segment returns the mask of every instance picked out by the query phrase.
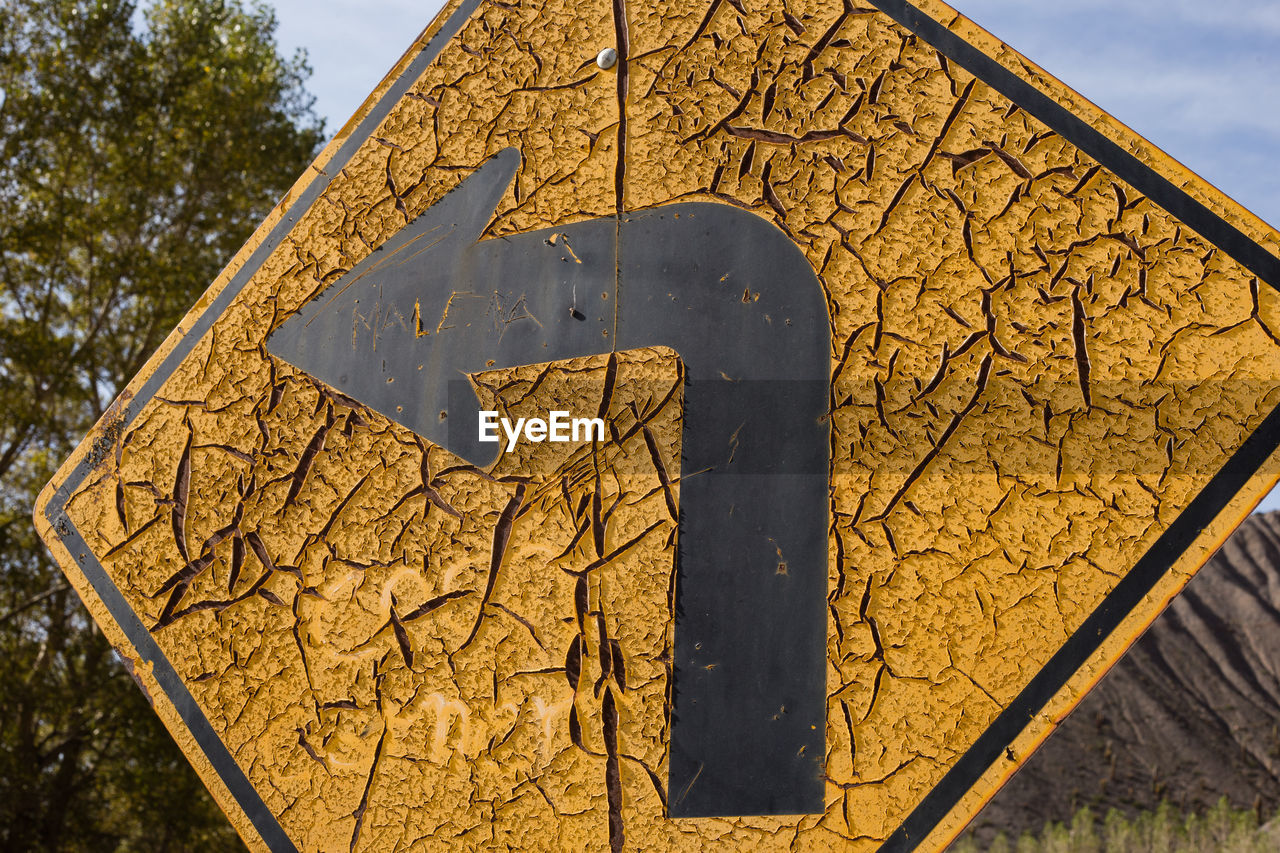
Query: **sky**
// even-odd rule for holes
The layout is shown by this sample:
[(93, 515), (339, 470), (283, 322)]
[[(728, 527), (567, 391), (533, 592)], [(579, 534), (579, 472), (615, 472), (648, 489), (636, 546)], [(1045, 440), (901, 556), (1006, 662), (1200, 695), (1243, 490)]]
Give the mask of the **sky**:
[(276, 36), (278, 44), (287, 55), (300, 48), (306, 49), (313, 72), (306, 88), (316, 97), (315, 111), (326, 120), (326, 128), (331, 136), (340, 129), (434, 17), (443, 4), (442, 0), (282, 0), (263, 0), (275, 8), (278, 24)]
[[(956, 8), (1126, 124), (1269, 223), (1280, 226), (1280, 30), (1280, 3), (1270, 0), (1114, 0), (952, 0)], [(305, 47), (314, 73), (308, 85), (330, 135), (339, 129), (434, 16), (440, 0), (283, 0), (275, 4), (279, 25), (276, 38), (286, 52)], [(1278, 489), (1258, 509), (1280, 509)]]

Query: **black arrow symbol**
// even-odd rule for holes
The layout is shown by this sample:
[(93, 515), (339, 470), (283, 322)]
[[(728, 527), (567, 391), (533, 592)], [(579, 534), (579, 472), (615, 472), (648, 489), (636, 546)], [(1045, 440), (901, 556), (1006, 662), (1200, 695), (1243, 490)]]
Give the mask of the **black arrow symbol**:
[[(668, 807), (672, 817), (815, 813), (823, 810), (829, 442), (830, 328), (824, 293), (801, 250), (769, 221), (723, 204), (685, 203), (477, 242), (516, 172), (520, 154), (511, 148), (497, 155), (282, 324), (267, 342), (271, 352), (479, 467), (492, 463), (500, 447), (478, 441), (479, 400), (460, 377), (486, 369), (562, 360), (646, 346), (667, 345), (680, 355), (685, 371)], [(575, 257), (566, 262), (565, 238)]]

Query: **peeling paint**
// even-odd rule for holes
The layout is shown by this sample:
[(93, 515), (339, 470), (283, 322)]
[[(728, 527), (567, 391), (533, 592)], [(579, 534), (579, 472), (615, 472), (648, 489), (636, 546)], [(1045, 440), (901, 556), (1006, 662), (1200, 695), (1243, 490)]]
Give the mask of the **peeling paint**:
[[(65, 510), (286, 832), (302, 850), (525, 846), (534, 833), (575, 849), (874, 849), (888, 838), (1109, 594), (1280, 401), (1280, 301), (1257, 276), (1035, 118), (875, 8), (835, 2), (706, 2), (680, 7), (598, 2), (483, 5), (395, 106), (151, 399), (132, 402), (130, 419), (101, 425), (80, 451), (97, 470), (71, 494)], [(680, 490), (680, 364), (671, 350), (651, 349), (474, 376), (483, 404), (515, 418), (597, 400), (609, 440), (581, 448), (523, 445), (481, 471), (266, 354), (262, 341), (291, 314), (502, 148), (518, 147), (522, 166), (485, 234), (493, 238), (690, 200), (730, 204), (770, 219), (804, 251), (827, 295), (832, 333), (832, 450), (825, 812), (816, 816), (666, 819), (675, 532)], [(1276, 477), (1270, 461), (1098, 651), (926, 839), (934, 847), (956, 832), (1181, 586)], [(1060, 102), (1274, 254), (1278, 236), (941, 3), (921, 2), (922, 10)], [(88, 584), (68, 569), (100, 621), (109, 621)], [(255, 833), (223, 791), (220, 800), (249, 840)], [(619, 64), (601, 72), (594, 56), (610, 45)]]

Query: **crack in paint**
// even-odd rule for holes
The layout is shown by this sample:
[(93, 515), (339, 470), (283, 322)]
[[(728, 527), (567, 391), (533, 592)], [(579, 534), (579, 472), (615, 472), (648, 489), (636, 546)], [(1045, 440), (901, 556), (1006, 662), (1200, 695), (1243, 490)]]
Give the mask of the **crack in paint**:
[[(145, 620), (250, 778), (296, 839), (355, 850), (428, 838), (495, 847), (547, 827), (567, 844), (704, 848), (733, 832), (746, 846), (875, 846), (1050, 654), (1023, 638), (1068, 636), (1233, 448), (1275, 402), (1276, 299), (1251, 273), (1166, 216), (1142, 194), (877, 11), (848, 2), (747, 4), (721, 0), (664, 15), (613, 1), (536, 10), (488, 3), (298, 224), (254, 285), (125, 432), (100, 449), (106, 476), (83, 486), (67, 510)], [(486, 232), (490, 238), (695, 198), (728, 203), (774, 220), (805, 251), (829, 298), (832, 328), (829, 700), (826, 813), (812, 817), (665, 822), (674, 536), (679, 506), (679, 362), (661, 351), (477, 375), (476, 389), (508, 413), (590, 402), (608, 421), (608, 441), (547, 457), (520, 456), (480, 472), (266, 356), (258, 340), (501, 147), (521, 148), (521, 171)], [(620, 51), (614, 80), (551, 37), (568, 18)], [(404, 804), (397, 783), (433, 796)], [(1223, 381), (1238, 368), (1259, 379)]]

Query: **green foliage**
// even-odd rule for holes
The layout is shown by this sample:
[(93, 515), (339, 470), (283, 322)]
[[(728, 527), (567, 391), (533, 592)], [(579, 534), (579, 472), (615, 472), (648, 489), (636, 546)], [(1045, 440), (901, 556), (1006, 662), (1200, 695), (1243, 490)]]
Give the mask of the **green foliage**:
[(267, 9), (233, 0), (158, 0), (140, 13), (124, 0), (2, 0), (0, 18), (0, 850), (144, 850), (226, 849), (238, 842), (35, 536), (29, 519), (35, 495), (59, 463), (306, 166), (323, 137), (302, 84), (309, 71), (302, 56), (281, 58), (273, 40), (275, 19)]
[[(1054, 822), (1047, 824), (1038, 836), (1027, 833), (1018, 839), (1015, 853), (1271, 853), (1280, 847), (1280, 825), (1260, 825), (1256, 811), (1235, 809), (1223, 798), (1205, 814), (1192, 813), (1184, 816), (1166, 801), (1153, 812), (1143, 812), (1131, 819), (1113, 808), (1099, 823), (1087, 807), (1074, 814), (1070, 827)], [(1006, 835), (1000, 834), (984, 847), (971, 836), (964, 836), (950, 848), (950, 853), (1008, 853), (1010, 845)]]

